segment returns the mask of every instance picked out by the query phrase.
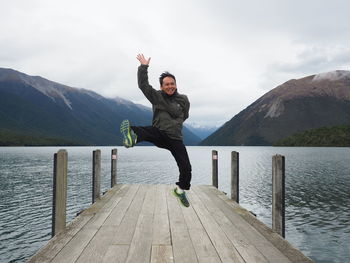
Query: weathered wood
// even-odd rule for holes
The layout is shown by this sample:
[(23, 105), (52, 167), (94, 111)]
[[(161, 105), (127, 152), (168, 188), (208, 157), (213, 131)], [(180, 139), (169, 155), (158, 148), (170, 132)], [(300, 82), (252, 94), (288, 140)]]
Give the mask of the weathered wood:
[(144, 203), (140, 214), (138, 220), (133, 238), (131, 242), (126, 263), (143, 263), (149, 260), (151, 256), (152, 243), (153, 231), (153, 222), (155, 203), (155, 199), (154, 190), (151, 186), (148, 187)]
[(194, 186), (187, 193), (191, 205), (187, 208), (180, 205), (178, 201), (171, 193), (171, 187), (167, 185), (116, 185), (98, 200), (89, 208), (83, 211), (72, 223), (68, 225), (66, 231), (55, 236), (38, 254), (31, 258), (30, 262), (143, 262), (147, 263), (166, 262), (212, 262), (230, 262), (290, 263), (313, 262), (295, 249), (279, 235), (266, 226), (230, 198), (213, 186)]
[(64, 231), (66, 227), (66, 214), (67, 192), (67, 177), (68, 169), (67, 171), (68, 161), (68, 154), (66, 150), (60, 150), (54, 154), (53, 189), (53, 197), (52, 220), (52, 237)]
[(212, 150), (212, 185), (218, 188), (218, 152), (216, 150)]
[(204, 191), (210, 193), (210, 197), (216, 206), (220, 208), (225, 214), (228, 219), (238, 228), (243, 232), (245, 236), (252, 245), (258, 250), (272, 263), (287, 263), (291, 261), (278, 249), (274, 246), (272, 246), (270, 242), (266, 240), (265, 236), (260, 233), (255, 227), (252, 229), (251, 225), (242, 217), (248, 214), (251, 217), (249, 218), (257, 220), (250, 212), (244, 209), (232, 200), (222, 193), (220, 195), (217, 190), (218, 189), (213, 188), (211, 189), (203, 187), (199, 187)]
[[(56, 255), (52, 262), (76, 262), (81, 255), (84, 259), (84, 251), (90, 251), (85, 249), (90, 243), (94, 238), (101, 228), (106, 219), (117, 205), (119, 204), (121, 200), (120, 196), (113, 195), (108, 198), (103, 197), (96, 202), (93, 207), (97, 204), (102, 203), (98, 210), (94, 209), (88, 209), (81, 214), (85, 215), (94, 214), (94, 215), (83, 227), (76, 235), (74, 235), (67, 245)], [(132, 187), (126, 186), (116, 193), (123, 195)], [(94, 257), (96, 256), (94, 247), (96, 247), (96, 243), (93, 241), (91, 246), (89, 247), (93, 249), (89, 253)], [(107, 211), (103, 209), (106, 205), (111, 208)], [(110, 206), (110, 202), (114, 202), (114, 206)]]
[(275, 155), (272, 159), (272, 229), (283, 237), (285, 238), (285, 157), (281, 155)]
[(113, 187), (116, 183), (117, 185), (117, 149), (112, 149), (111, 152), (111, 187)]
[(155, 245), (170, 245), (171, 243), (171, 238), (168, 215), (166, 198), (167, 192), (171, 190), (165, 185), (157, 185), (156, 188), (156, 198), (154, 218), (153, 224), (156, 231), (153, 232), (153, 239), (152, 244)]
[(109, 262), (118, 263), (124, 263), (126, 259), (129, 249), (129, 245), (117, 245), (111, 244), (113, 245), (109, 245), (107, 250), (106, 254), (105, 254), (102, 262), (105, 263), (111, 263)]
[[(85, 226), (88, 228), (98, 228), (98, 230), (87, 246), (84, 249), (76, 262), (92, 262), (90, 263), (97, 262), (102, 262), (105, 254), (110, 244), (111, 244), (116, 231), (116, 229), (114, 226), (106, 225), (104, 224), (109, 216), (110, 216), (113, 210), (118, 210), (118, 206), (120, 206), (122, 201), (120, 197), (118, 198), (114, 198), (114, 200), (119, 200), (112, 205), (108, 203), (102, 208), (101, 208), (99, 215), (101, 216), (99, 218), (98, 215), (95, 216), (97, 220), (92, 220)], [(126, 198), (126, 195), (133, 192), (133, 187), (127, 187), (124, 191), (124, 198)]]
[(239, 203), (239, 153), (235, 151), (232, 151), (231, 154), (231, 199), (238, 203)]
[(175, 197), (171, 194), (170, 187), (167, 195), (167, 199), (169, 218), (171, 235), (173, 248), (174, 262), (194, 263), (198, 262), (191, 238), (190, 237), (187, 226), (185, 220), (183, 216), (182, 210), (178, 202)]
[(28, 263), (46, 262), (50, 262), (69, 242), (76, 234), (93, 216), (91, 215), (84, 216), (80, 216), (74, 219), (71, 223), (66, 226), (66, 231), (60, 233), (56, 235), (43, 247), (32, 257), (28, 261)]
[(238, 227), (229, 220), (224, 212), (215, 204), (210, 196), (205, 192), (197, 187), (193, 187), (194, 191), (206, 207), (220, 227), (234, 246), (245, 261), (246, 262), (267, 263), (269, 262), (264, 256), (246, 237), (245, 231), (242, 232), (242, 229)]
[[(193, 245), (195, 251), (197, 256), (198, 262), (203, 263), (209, 262), (214, 263), (216, 262), (221, 263), (220, 257), (218, 256), (217, 252), (212, 243), (207, 233), (195, 211), (192, 207), (197, 205), (197, 199), (191, 198), (190, 201), (191, 204), (189, 208), (182, 207), (182, 210), (184, 217)], [(188, 198), (190, 198), (193, 190), (187, 191)]]
[(47, 245), (42, 248), (31, 258), (30, 258), (29, 262), (49, 262), (62, 250), (81, 229), (92, 219), (97, 212), (109, 205), (110, 202), (118, 202), (117, 196), (119, 199), (120, 189), (129, 187), (125, 185), (118, 185), (111, 189), (103, 196), (99, 202), (95, 203), (89, 208), (85, 210), (77, 217), (70, 222), (67, 226), (65, 231), (60, 233), (52, 238)]
[(210, 212), (207, 210), (205, 206), (196, 194), (192, 191), (193, 192), (189, 192), (189, 196), (191, 199), (193, 207), (202, 224), (206, 231), (220, 258), (223, 263), (227, 262), (228, 263), (234, 262), (245, 263), (245, 262), (236, 249), (230, 241), (214, 219)]
[[(130, 245), (135, 232), (136, 227), (138, 220), (144, 201), (147, 190), (147, 188), (145, 185), (141, 185), (135, 195), (128, 209), (127, 209), (125, 213), (123, 208), (120, 208), (114, 212), (118, 213), (118, 215), (111, 215), (109, 224), (113, 223), (113, 225), (117, 226), (117, 230), (113, 239), (112, 243), (115, 244), (121, 245), (125, 244)], [(119, 214), (124, 216), (120, 217)], [(121, 220), (119, 224), (117, 223)], [(123, 214), (124, 211), (124, 215)]]
[(98, 199), (100, 198), (100, 194), (101, 176), (101, 151), (99, 150), (94, 150), (93, 153), (93, 165), (92, 184), (92, 203), (93, 203)]
[(174, 261), (173, 257), (172, 246), (168, 245), (153, 245), (152, 248), (151, 259), (151, 263), (173, 263)]
[(130, 188), (128, 192), (124, 195), (122, 199), (118, 205), (114, 207), (110, 215), (103, 224), (105, 225), (103, 226), (119, 226), (123, 219), (127, 210), (128, 210), (135, 197), (135, 196), (138, 191), (140, 187), (140, 185), (130, 185)]

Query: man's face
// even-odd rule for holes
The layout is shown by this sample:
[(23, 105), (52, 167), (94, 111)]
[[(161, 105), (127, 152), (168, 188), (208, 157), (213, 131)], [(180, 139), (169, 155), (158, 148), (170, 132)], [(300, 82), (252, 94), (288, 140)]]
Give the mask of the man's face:
[(173, 95), (175, 93), (176, 89), (177, 89), (175, 80), (173, 78), (169, 77), (165, 77), (163, 80), (163, 84), (161, 86), (161, 90), (163, 90), (166, 94), (170, 95)]

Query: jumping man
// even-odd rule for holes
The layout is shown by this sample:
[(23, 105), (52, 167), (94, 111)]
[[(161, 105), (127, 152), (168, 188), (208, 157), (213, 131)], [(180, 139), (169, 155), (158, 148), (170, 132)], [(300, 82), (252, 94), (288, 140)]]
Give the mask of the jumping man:
[(183, 123), (188, 117), (190, 104), (187, 95), (178, 94), (175, 76), (167, 72), (162, 73), (159, 78), (160, 84), (160, 90), (156, 90), (149, 84), (148, 77), (148, 69), (151, 58), (146, 59), (143, 54), (138, 54), (137, 58), (141, 64), (138, 68), (137, 78), (139, 87), (147, 99), (151, 102), (153, 111), (153, 117), (152, 126), (131, 126), (129, 120), (124, 120), (121, 124), (120, 130), (124, 137), (123, 142), (124, 146), (128, 148), (133, 146), (137, 143), (144, 141), (152, 142), (155, 146), (169, 150), (175, 159), (179, 169), (179, 180), (176, 184), (176, 186), (172, 191), (175, 196), (179, 199), (181, 204), (188, 208), (189, 204), (185, 191), (190, 189), (191, 173), (191, 166), (187, 151), (183, 141), (182, 131)]

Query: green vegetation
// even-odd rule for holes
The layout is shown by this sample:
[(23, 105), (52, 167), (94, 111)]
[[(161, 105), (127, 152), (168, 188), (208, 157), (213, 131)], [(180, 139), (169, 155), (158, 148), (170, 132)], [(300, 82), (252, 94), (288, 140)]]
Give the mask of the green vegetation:
[(317, 146), (340, 147), (350, 147), (350, 125), (346, 126), (322, 127), (323, 128), (314, 129), (295, 134), (293, 135), (278, 141), (273, 146)]
[(81, 144), (69, 141), (64, 139), (58, 138), (53, 138), (37, 136), (32, 136), (28, 135), (18, 134), (4, 130), (0, 130), (0, 146), (74, 146), (83, 145)]

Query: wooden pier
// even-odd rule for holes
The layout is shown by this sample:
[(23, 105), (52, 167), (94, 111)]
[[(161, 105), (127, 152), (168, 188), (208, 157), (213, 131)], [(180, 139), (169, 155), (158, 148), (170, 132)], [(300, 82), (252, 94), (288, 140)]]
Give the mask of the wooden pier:
[(141, 263), (176, 262), (184, 263), (207, 262), (274, 262), (278, 263), (289, 262), (314, 262), (292, 246), (278, 234), (259, 221), (250, 213), (213, 186), (194, 186), (187, 193), (191, 205), (188, 209), (180, 205), (178, 201), (171, 193), (171, 185), (133, 185), (117, 184), (91, 206), (74, 219), (64, 230), (56, 235), (40, 250), (31, 258), (29, 262), (123, 262)]

